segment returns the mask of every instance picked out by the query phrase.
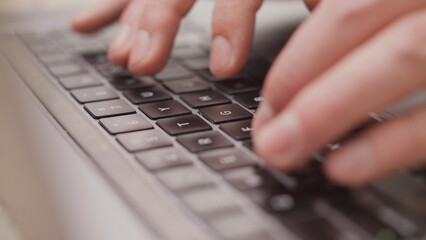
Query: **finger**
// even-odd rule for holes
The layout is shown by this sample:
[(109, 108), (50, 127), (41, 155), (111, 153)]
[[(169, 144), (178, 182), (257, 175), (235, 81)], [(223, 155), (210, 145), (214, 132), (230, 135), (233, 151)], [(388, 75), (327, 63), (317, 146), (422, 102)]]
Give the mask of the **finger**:
[(93, 32), (110, 23), (117, 19), (126, 6), (130, 0), (108, 0), (104, 1), (101, 1), (97, 4), (79, 13), (73, 18), (72, 22), (72, 26), (76, 31), (83, 32)]
[(211, 70), (217, 77), (224, 78), (230, 77), (238, 73), (246, 62), (248, 58), (253, 38), (256, 12), (260, 7), (263, 1), (264, 0), (217, 0), (216, 3), (213, 16), (213, 36), (211, 52)]
[(177, 32), (181, 18), (190, 10), (195, 1), (196, 0), (146, 0), (143, 9), (141, 22), (135, 43), (132, 48), (129, 61), (129, 69), (134, 73), (140, 75), (151, 75), (159, 71), (167, 62), (171, 50), (173, 46), (173, 42)]
[(128, 5), (120, 18), (120, 21), (117, 32), (111, 43), (109, 47), (108, 55), (109, 61), (115, 64), (118, 65), (126, 66), (129, 58), (132, 47), (136, 39), (142, 16), (142, 12), (144, 8), (144, 0), (137, 0), (135, 1), (131, 1), (129, 5)]
[(336, 1), (323, 1), (289, 42), (280, 54), (270, 70), (264, 85), (262, 94), (264, 99), (259, 107), (253, 123), (254, 129), (258, 130), (284, 108), (297, 92), (345, 56), (352, 50), (366, 41), (379, 31), (391, 23), (397, 18), (426, 6), (426, 2), (421, 0), (412, 0), (402, 1), (398, 0), (380, 1)]
[(288, 107), (256, 133), (254, 135), (255, 148), (259, 155), (272, 165), (284, 169), (291, 168), (298, 164), (310, 153), (318, 149), (342, 135), (358, 124), (364, 121), (369, 112), (379, 111), (391, 104), (400, 100), (425, 86), (426, 78), (426, 27), (425, 29), (426, 15), (424, 11), (407, 18), (391, 26), (376, 37), (352, 53), (329, 71), (298, 93)]
[(423, 108), (399, 118), (390, 121), (370, 130), (359, 137), (343, 146), (342, 149), (332, 153), (325, 162), (325, 169), (328, 176), (334, 181), (343, 185), (352, 186), (359, 186), (380, 178), (395, 172), (420, 165), (421, 163), (426, 164), (426, 105)]

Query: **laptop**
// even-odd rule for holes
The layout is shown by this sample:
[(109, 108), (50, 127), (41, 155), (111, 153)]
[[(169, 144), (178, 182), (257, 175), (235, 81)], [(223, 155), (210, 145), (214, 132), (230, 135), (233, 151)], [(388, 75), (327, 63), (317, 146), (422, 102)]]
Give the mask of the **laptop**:
[[(112, 65), (106, 58), (106, 50), (115, 30), (115, 25), (91, 35), (79, 35), (68, 28), (73, 11), (1, 17), (0, 54), (0, 193), (24, 239), (132, 240), (141, 239), (188, 240), (220, 239), (239, 240), (293, 239), (298, 240), (394, 240), (399, 239), (426, 240), (426, 169), (407, 171), (358, 189), (344, 189), (328, 181), (321, 172), (321, 165), (326, 153), (338, 148), (338, 142), (332, 143), (322, 152), (312, 154), (312, 161), (294, 172), (284, 173), (267, 168), (251, 149), (250, 122), (261, 99), (260, 94), (263, 79), (276, 55), (296, 27), (309, 13), (299, 1), (266, 1), (259, 13), (254, 47), (249, 61), (239, 75), (229, 79), (216, 79), (208, 69), (210, 13), (214, 2), (200, 0), (183, 23), (167, 66), (155, 76), (134, 76), (126, 69)], [(377, 124), (414, 105), (424, 103), (426, 94), (420, 93), (406, 102), (380, 113), (370, 114)]]

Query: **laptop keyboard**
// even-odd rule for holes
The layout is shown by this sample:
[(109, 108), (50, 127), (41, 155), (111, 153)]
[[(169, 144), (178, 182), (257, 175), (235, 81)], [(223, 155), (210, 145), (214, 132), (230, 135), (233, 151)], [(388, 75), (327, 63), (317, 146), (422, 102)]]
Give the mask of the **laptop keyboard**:
[[(268, 61), (260, 58), (252, 58), (241, 73), (231, 79), (219, 79), (213, 76), (209, 70), (208, 50), (201, 45), (190, 42), (178, 42), (166, 67), (154, 76), (134, 76), (126, 69), (109, 63), (105, 50), (109, 40), (109, 34), (97, 36), (83, 36), (63, 30), (45, 33), (21, 35), (22, 39), (33, 52), (38, 60), (50, 74), (95, 123), (100, 125), (110, 137), (116, 140), (117, 146), (126, 150), (172, 194), (176, 196), (199, 220), (205, 224), (216, 238), (235, 240), (240, 239), (280, 239), (279, 228), (274, 230), (266, 223), (262, 223), (242, 208), (246, 205), (222, 190), (229, 187), (260, 214), (279, 226), (283, 226), (302, 239), (328, 240), (339, 239), (408, 239), (376, 217), (369, 214), (374, 224), (365, 224), (366, 217), (359, 216), (366, 209), (357, 203), (335, 207), (350, 220), (352, 215), (358, 217), (352, 223), (355, 227), (342, 230), (338, 225), (316, 210), (315, 201), (344, 202), (352, 199), (349, 191), (337, 187), (328, 182), (322, 174), (321, 163), (317, 160), (290, 175), (276, 174), (264, 169), (251, 149), (251, 120), (255, 110), (261, 101), (260, 92), (263, 80), (270, 65)], [(394, 238), (384, 238), (379, 236), (385, 229)], [(208, 175), (200, 163), (211, 170)], [(212, 181), (212, 175), (224, 181)], [(198, 162), (191, 161), (191, 156), (196, 156)]]

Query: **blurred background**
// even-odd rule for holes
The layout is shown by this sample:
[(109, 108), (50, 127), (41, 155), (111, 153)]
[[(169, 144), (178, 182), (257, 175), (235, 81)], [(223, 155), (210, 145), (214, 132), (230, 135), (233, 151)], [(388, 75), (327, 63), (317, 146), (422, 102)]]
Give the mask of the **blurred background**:
[(99, 0), (0, 0), (0, 14), (23, 13), (35, 12), (39, 11), (60, 10), (72, 8), (78, 8), (86, 6), (92, 4)]
[[(100, 0), (0, 0), (0, 15), (23, 14), (37, 12), (51, 11), (82, 8), (92, 4)], [(15, 224), (13, 218), (7, 208), (6, 204), (2, 201), (2, 197), (0, 195), (0, 240), (22, 240), (21, 236), (18, 229)]]

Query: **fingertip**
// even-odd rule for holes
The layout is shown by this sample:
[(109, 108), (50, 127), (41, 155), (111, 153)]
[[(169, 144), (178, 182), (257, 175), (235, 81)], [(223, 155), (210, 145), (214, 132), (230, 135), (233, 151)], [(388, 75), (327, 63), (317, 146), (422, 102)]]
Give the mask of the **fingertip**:
[(81, 32), (85, 32), (85, 24), (86, 26), (85, 18), (84, 14), (81, 12), (74, 15), (71, 21), (71, 27), (76, 31)]
[(324, 170), (325, 174), (330, 181), (340, 186), (347, 187), (361, 187), (366, 184), (366, 182), (359, 179), (351, 176), (351, 174), (340, 172), (341, 171), (337, 169), (330, 163), (325, 161), (324, 166)]
[(216, 77), (221, 78), (227, 78), (231, 77), (236, 74), (233, 70), (233, 66), (235, 65), (235, 59), (232, 47), (228, 39), (222, 36), (215, 36), (212, 42), (211, 53), (211, 60), (210, 67), (211, 71)]
[(153, 45), (152, 41), (152, 37), (150, 33), (144, 29), (140, 29), (137, 34), (135, 41), (132, 47), (129, 59), (129, 70), (133, 73), (137, 75), (150, 75), (154, 73), (153, 69), (148, 68), (153, 66), (155, 69), (155, 64), (152, 64), (152, 45)]
[(273, 118), (275, 114), (274, 111), (271, 106), (267, 101), (265, 98), (260, 104), (254, 115), (252, 126), (254, 130), (254, 135), (255, 135), (259, 132), (261, 128)]
[(332, 153), (326, 160), (324, 164), (324, 170), (327, 176), (334, 182), (338, 184), (343, 186), (358, 187), (365, 185), (369, 181), (371, 177), (371, 172), (372, 164), (371, 160), (369, 156), (369, 148), (366, 143), (362, 142), (353, 143), (349, 146), (343, 146), (343, 148)]
[(112, 41), (108, 51), (108, 57), (111, 62), (117, 65), (126, 66), (128, 62), (131, 50), (134, 44), (135, 40), (135, 30), (130, 25), (126, 24), (120, 24), (117, 33)]

